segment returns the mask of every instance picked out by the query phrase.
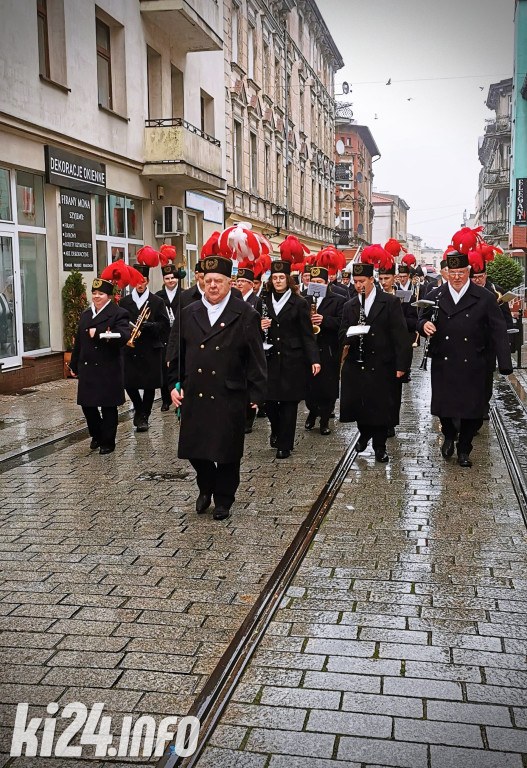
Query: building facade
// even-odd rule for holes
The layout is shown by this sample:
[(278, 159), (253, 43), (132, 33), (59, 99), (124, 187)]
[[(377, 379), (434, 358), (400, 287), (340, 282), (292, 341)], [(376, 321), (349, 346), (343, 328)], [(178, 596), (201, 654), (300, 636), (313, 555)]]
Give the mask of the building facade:
[(338, 246), (346, 255), (348, 259), (353, 258), (357, 248), (366, 246), (372, 243), (372, 226), (374, 211), (372, 204), (373, 165), (374, 159), (380, 159), (380, 153), (368, 126), (359, 125), (351, 119), (349, 107), (337, 108), (335, 139), (336, 216), (338, 221), (337, 230), (340, 236)]
[[(192, 0), (192, 4), (151, 0), (25, 0), (6, 0), (2, 5), (0, 40), (4, 82), (0, 95), (0, 361), (3, 365), (0, 391), (6, 391), (9, 369), (27, 367), (27, 377), (16, 377), (23, 384), (38, 383), (38, 364), (50, 379), (50, 359), (63, 348), (61, 289), (70, 270), (80, 268), (87, 285), (108, 263), (119, 258), (133, 262), (137, 249), (146, 243), (159, 246), (164, 241), (176, 245), (179, 262), (191, 265), (203, 240), (223, 225), (225, 119), (223, 107), (223, 51), (221, 7), (213, 0)], [(153, 275), (153, 288), (159, 287), (161, 275)]]
[(510, 244), (514, 251), (515, 256), (522, 260), (525, 274), (525, 263), (527, 256), (527, 73), (527, 0), (516, 0), (515, 9), (515, 44), (512, 113), (513, 117), (512, 140), (512, 163), (510, 192), (512, 203), (510, 207)]
[(512, 113), (512, 78), (490, 85), (486, 106), (496, 114), (486, 121), (484, 136), (480, 140), (478, 154), (482, 167), (479, 175), (478, 192), (476, 203), (476, 226), (484, 225), (484, 236), (487, 241), (504, 249), (509, 247), (510, 192), (511, 117)]
[(385, 192), (374, 192), (372, 195), (372, 206), (374, 210), (374, 215), (372, 229), (372, 242), (384, 244), (388, 239), (393, 238), (397, 240), (405, 247), (407, 247), (407, 213), (410, 208), (406, 202), (398, 196)]
[(255, 231), (269, 233), (279, 224), (281, 234), (272, 240), (274, 251), (287, 234), (295, 234), (313, 251), (332, 241), (334, 221), (334, 73), (343, 66), (342, 58), (313, 0), (225, 0), (223, 21), (225, 66), (226, 173), (227, 183), (226, 210), (227, 226), (242, 221), (250, 222)]

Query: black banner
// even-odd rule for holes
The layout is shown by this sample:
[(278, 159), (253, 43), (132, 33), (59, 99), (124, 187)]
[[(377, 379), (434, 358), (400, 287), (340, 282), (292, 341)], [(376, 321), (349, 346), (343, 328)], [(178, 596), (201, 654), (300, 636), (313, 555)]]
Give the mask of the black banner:
[(100, 193), (104, 194), (106, 189), (106, 166), (101, 163), (81, 157), (51, 146), (45, 146), (45, 160), (46, 182), (52, 184), (94, 194)]
[(84, 271), (90, 271), (94, 269), (91, 215), (91, 199), (90, 195), (66, 189), (60, 189), (62, 235), (62, 245), (63, 267), (65, 271), (77, 270)]
[(527, 224), (527, 178), (516, 178), (516, 207), (515, 224), (518, 225)]

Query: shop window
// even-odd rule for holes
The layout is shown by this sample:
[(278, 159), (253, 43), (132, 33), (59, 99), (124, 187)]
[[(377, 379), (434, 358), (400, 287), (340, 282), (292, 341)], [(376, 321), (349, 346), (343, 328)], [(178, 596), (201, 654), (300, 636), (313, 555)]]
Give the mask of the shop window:
[(43, 177), (24, 171), (17, 171), (16, 176), (16, 190), (17, 206), (18, 224), (27, 226), (44, 227), (44, 190)]
[(126, 198), (127, 237), (135, 239), (139, 239), (142, 238), (143, 227), (142, 218), (142, 202), (140, 199)]
[(10, 175), (9, 170), (0, 167), (0, 220), (5, 221), (12, 221), (10, 185)]
[(46, 253), (46, 239), (44, 234), (19, 233), (20, 274), (21, 278), (22, 323), (24, 350), (27, 352), (50, 347), (48, 291)]
[(108, 257), (108, 245), (106, 240), (97, 240), (96, 243), (97, 274), (100, 275), (107, 265)]
[(128, 243), (128, 263), (133, 264), (137, 262), (137, 251), (143, 246), (139, 244), (134, 244)]
[(13, 258), (12, 237), (0, 237), (0, 359), (12, 357), (17, 354), (16, 327), (16, 320), (13, 283), (14, 279), (13, 274)]
[(108, 196), (109, 202), (109, 229), (110, 235), (124, 237), (126, 236), (125, 227), (125, 197), (111, 194)]
[(95, 195), (95, 212), (96, 234), (107, 234), (107, 226), (106, 195)]

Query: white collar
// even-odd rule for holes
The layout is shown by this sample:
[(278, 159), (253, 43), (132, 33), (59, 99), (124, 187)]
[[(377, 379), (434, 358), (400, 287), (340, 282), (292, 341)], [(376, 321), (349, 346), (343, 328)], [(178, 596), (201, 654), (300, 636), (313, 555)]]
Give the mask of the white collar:
[[(373, 303), (376, 297), (376, 292), (377, 290), (375, 285), (374, 284), (373, 288), (368, 297), (365, 298), (365, 304), (364, 309), (366, 316), (368, 315), (371, 309)], [(359, 299), (360, 301), (360, 296)]]
[(136, 305), (138, 309), (141, 309), (144, 304), (148, 301), (149, 295), (149, 290), (148, 285), (142, 295), (138, 294), (136, 287), (132, 291), (132, 298)]
[(274, 311), (277, 316), (285, 305), (291, 296), (291, 289), (287, 289), (284, 293), (280, 299), (278, 300), (275, 299), (274, 294), (272, 294), (272, 302)]
[(96, 310), (94, 305), (92, 301), (90, 307), (92, 311), (92, 319), (96, 317), (98, 314), (104, 310), (106, 306), (110, 303), (111, 299), (109, 297), (108, 300), (99, 311)]
[(452, 299), (456, 305), (468, 290), (471, 282), (469, 278), (458, 293), (454, 288), (448, 280), (448, 286)]
[(222, 301), (217, 304), (211, 304), (205, 297), (205, 295), (202, 296), (202, 302), (207, 310), (209, 320), (211, 327), (215, 324), (223, 312), (227, 304), (231, 297), (231, 293), (229, 289), (229, 291)]
[(178, 285), (176, 285), (175, 288), (171, 289), (165, 286), (165, 290), (170, 301), (172, 301), (178, 289)]
[(248, 293), (242, 296), (242, 297), (244, 301), (247, 301), (252, 294), (254, 293), (254, 291), (251, 287), (251, 290), (247, 292)]

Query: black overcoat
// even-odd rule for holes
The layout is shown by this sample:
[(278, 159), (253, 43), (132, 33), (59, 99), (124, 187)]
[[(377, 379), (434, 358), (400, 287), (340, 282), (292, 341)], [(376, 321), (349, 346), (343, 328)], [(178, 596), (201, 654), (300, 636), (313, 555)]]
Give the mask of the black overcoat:
[(320, 362), (320, 355), (311, 324), (309, 306), (306, 300), (292, 292), (290, 297), (278, 315), (274, 311), (271, 294), (267, 294), (263, 300), (266, 305), (269, 318), (272, 322), (268, 332), (268, 342), (273, 345), (267, 354), (267, 393), (266, 400), (277, 401), (300, 401), (306, 398), (308, 377), (312, 377), (311, 366)]
[[(177, 319), (174, 324), (176, 339), (174, 344), (175, 354), (171, 360), (168, 374), (169, 388), (173, 390), (180, 377), (184, 394), (181, 412), (181, 422), (178, 453), (179, 458), (195, 458), (227, 463), (239, 461), (243, 454), (247, 402), (261, 405), (265, 397), (266, 369), (258, 314), (242, 300), (231, 297), (222, 314), (211, 328), (206, 307), (201, 301), (192, 303), (181, 312), (180, 325)], [(178, 357), (178, 336), (180, 336), (181, 372)]]
[(339, 393), (340, 359), (339, 332), (345, 299), (331, 288), (320, 303), (317, 312), (324, 317), (320, 325), (320, 332), (314, 337), (319, 350), (321, 370), (317, 376), (308, 377), (308, 401), (319, 402), (337, 400)]
[[(155, 293), (155, 295), (159, 297), (163, 300), (170, 320), (170, 316), (172, 313), (172, 322), (176, 316), (178, 308), (180, 302), (181, 292), (179, 286), (172, 300), (170, 300), (165, 287)], [(168, 332), (167, 334), (167, 341), (168, 339)]]
[[(435, 324), (437, 329), (429, 344), (429, 356), (431, 360), (431, 375), (432, 391), (431, 414), (442, 417), (478, 419), (484, 416), (488, 402), (486, 380), (490, 357), (497, 356), (499, 371), (512, 372), (512, 365), (505, 321), (495, 297), (486, 289), (470, 282), (468, 289), (456, 305), (450, 294), (448, 282), (428, 294), (430, 300), (439, 300), (439, 314)], [(424, 335), (423, 326), (432, 316), (432, 307), (419, 313), (418, 330)]]
[(248, 298), (246, 302), (255, 309), (257, 313), (261, 316), (262, 310), (262, 299), (253, 292)]
[[(125, 309), (111, 302), (93, 319), (91, 307), (84, 311), (81, 315), (70, 364), (71, 369), (78, 377), (77, 404), (88, 407), (98, 406), (107, 407), (124, 404), (124, 373), (122, 348), (130, 337), (129, 315)], [(121, 338), (108, 340), (100, 339), (99, 334), (108, 331), (121, 334)], [(89, 336), (89, 328), (96, 328), (94, 339)]]
[(360, 305), (358, 296), (345, 303), (339, 335), (341, 346), (350, 345), (341, 371), (340, 422), (358, 421), (365, 424), (377, 426), (395, 426), (398, 422), (400, 399), (400, 384), (396, 375), (397, 371), (407, 371), (411, 360), (411, 345), (399, 299), (376, 288), (376, 295), (365, 323), (371, 327), (369, 333), (363, 337), (362, 363), (358, 362), (359, 354), (359, 336), (347, 338), (347, 331), (350, 326), (359, 324)]
[[(170, 327), (168, 316), (164, 301), (154, 294), (150, 293), (147, 302), (151, 313), (147, 321), (141, 325), (141, 335), (136, 339), (134, 348), (126, 346), (124, 355), (125, 365), (125, 389), (154, 389), (162, 386), (162, 366), (164, 365), (165, 347)], [(120, 306), (128, 311), (131, 321), (135, 323), (141, 311), (137, 306), (131, 295), (121, 298)]]

